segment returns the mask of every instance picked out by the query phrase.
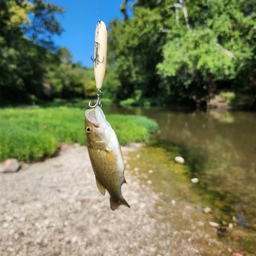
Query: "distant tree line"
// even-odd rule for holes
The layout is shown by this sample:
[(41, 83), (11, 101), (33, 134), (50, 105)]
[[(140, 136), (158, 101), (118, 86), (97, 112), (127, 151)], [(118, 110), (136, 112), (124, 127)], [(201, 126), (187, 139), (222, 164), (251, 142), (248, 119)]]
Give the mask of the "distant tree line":
[(63, 98), (78, 97), (84, 97), (94, 95), (94, 91), (89, 89), (94, 85), (93, 71), (82, 67), (80, 63), (72, 63), (72, 56), (66, 48), (57, 49), (52, 40), (52, 35), (56, 34), (60, 35), (62, 29), (55, 15), (62, 14), (65, 10), (51, 3), (47, 3), (42, 0), (35, 0), (31, 1), (23, 0), (0, 0), (0, 102), (12, 101), (19, 102), (31, 102), (37, 99), (51, 99), (55, 97)]
[(178, 0), (139, 0), (133, 1), (125, 0), (121, 6), (121, 10), (124, 16), (124, 21), (114, 20), (110, 23), (109, 56), (109, 63), (115, 74), (114, 84), (117, 97), (124, 99), (130, 97), (141, 98), (145, 97), (156, 98), (158, 102), (173, 103), (190, 102), (200, 104), (208, 101), (221, 91), (232, 91), (238, 97), (245, 97), (251, 104), (255, 103), (256, 87), (256, 0), (196, 0), (192, 1)]
[[(196, 0), (192, 1), (178, 0), (124, 0), (120, 7), (124, 20), (115, 19), (109, 23), (108, 65), (103, 87), (104, 96), (118, 101), (130, 98), (137, 100), (149, 99), (153, 102), (166, 104), (179, 103), (203, 104), (208, 102), (221, 92), (233, 93), (236, 99), (241, 98), (250, 105), (255, 105), (256, 99), (256, 0)], [(0, 0), (0, 101), (31, 101), (35, 99), (44, 99), (82, 97), (93, 97), (96, 93), (93, 69), (84, 67), (79, 63), (73, 63), (71, 53), (65, 48), (56, 49), (51, 36), (63, 32), (56, 15), (64, 13), (64, 9), (56, 5), (40, 0)]]

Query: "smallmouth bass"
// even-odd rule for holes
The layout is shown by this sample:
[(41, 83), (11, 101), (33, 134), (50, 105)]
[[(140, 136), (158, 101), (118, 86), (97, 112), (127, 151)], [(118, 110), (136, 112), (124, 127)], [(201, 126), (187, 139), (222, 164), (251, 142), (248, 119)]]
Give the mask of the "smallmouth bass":
[(113, 210), (117, 209), (120, 205), (125, 205), (128, 207), (130, 207), (122, 195), (121, 188), (122, 184), (126, 182), (124, 176), (124, 163), (122, 154), (120, 146), (116, 135), (110, 124), (108, 123), (102, 110), (99, 106), (85, 111), (85, 126), (87, 141), (87, 146), (93, 170), (95, 175), (96, 181), (97, 186), (101, 194), (104, 195), (106, 190), (110, 193), (110, 208)]

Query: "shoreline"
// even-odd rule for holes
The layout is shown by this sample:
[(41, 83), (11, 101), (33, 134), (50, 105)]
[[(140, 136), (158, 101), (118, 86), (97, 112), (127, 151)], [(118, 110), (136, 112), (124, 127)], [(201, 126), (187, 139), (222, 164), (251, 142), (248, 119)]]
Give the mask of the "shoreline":
[[(209, 216), (205, 215), (199, 216), (198, 211), (191, 205), (186, 202), (180, 202), (175, 205), (164, 202), (159, 194), (133, 174), (126, 170), (124, 175), (129, 183), (122, 186), (123, 195), (131, 206), (130, 208), (120, 206), (117, 210), (112, 211), (109, 206), (109, 195), (102, 196), (97, 189), (86, 146), (75, 144), (61, 151), (59, 155), (41, 162), (29, 164), (16, 173), (0, 174), (0, 188), (2, 196), (0, 200), (0, 255), (11, 255), (158, 255), (230, 255), (224, 242), (218, 238), (208, 225)], [(125, 161), (129, 163), (128, 153), (135, 150), (140, 144), (122, 147)]]

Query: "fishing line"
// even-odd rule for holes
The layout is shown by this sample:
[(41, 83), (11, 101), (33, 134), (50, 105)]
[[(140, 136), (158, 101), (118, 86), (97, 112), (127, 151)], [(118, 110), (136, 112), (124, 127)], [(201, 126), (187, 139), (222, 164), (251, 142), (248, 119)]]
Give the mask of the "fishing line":
[(98, 0), (96, 0), (96, 20), (100, 19), (99, 18), (99, 9), (98, 11), (99, 7)]

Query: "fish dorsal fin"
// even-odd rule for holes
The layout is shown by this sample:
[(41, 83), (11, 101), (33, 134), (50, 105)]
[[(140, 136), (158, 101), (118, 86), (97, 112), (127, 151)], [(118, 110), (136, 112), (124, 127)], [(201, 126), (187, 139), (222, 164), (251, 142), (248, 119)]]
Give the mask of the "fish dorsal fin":
[(96, 183), (99, 190), (102, 195), (105, 195), (106, 188), (104, 187), (97, 177), (96, 178)]

